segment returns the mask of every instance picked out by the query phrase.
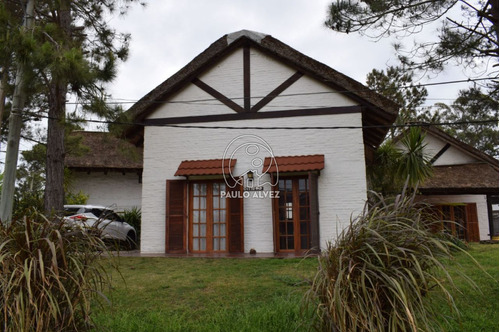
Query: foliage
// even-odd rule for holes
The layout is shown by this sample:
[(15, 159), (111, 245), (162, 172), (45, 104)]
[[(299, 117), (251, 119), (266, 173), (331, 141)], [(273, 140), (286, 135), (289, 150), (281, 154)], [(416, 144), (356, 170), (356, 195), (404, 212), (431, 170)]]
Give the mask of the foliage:
[(138, 244), (140, 240), (141, 228), (141, 217), (142, 219), (141, 209), (137, 207), (132, 208), (123, 212), (123, 217), (124, 221), (135, 228), (136, 232), (136, 245)]
[[(13, 212), (14, 219), (21, 219), (33, 209), (38, 211), (42, 211), (44, 207), (44, 196), (45, 182), (46, 148), (45, 144), (36, 144), (29, 150), (22, 152), (22, 162), (17, 171), (17, 179)], [(85, 204), (89, 196), (82, 192), (74, 193), (70, 190), (72, 177), (70, 172), (66, 169), (64, 187), (65, 195), (65, 204)], [(75, 155), (87, 152), (89, 149), (81, 144), (81, 136), (71, 136), (68, 129), (65, 139), (68, 151)]]
[(419, 127), (411, 127), (402, 137), (400, 141), (404, 149), (404, 150), (398, 163), (397, 175), (402, 179), (406, 180), (410, 186), (416, 188), (419, 183), (432, 175), (432, 164), (430, 158), (424, 152), (426, 145), (424, 142), (425, 138), (425, 135)]
[(394, 195), (400, 192), (406, 184), (414, 188), (416, 188), (420, 182), (426, 179), (432, 175), (432, 165), (429, 157), (424, 152), (426, 144), (424, 143), (425, 135), (419, 127), (414, 126), (404, 132), (400, 136), (401, 147), (397, 147), (394, 140), (387, 140), (375, 151), (372, 162), (367, 166), (367, 175), (369, 187), (371, 191), (385, 195)]
[(43, 211), (43, 189), (39, 190), (25, 191), (17, 190), (14, 197), (13, 216), (13, 220), (20, 220), (26, 215), (30, 214), (30, 211), (36, 210), (37, 211)]
[(452, 312), (459, 313), (449, 288), (454, 288), (453, 282), (442, 259), (452, 258), (452, 249), (458, 249), (443, 235), (439, 236), (431, 231), (434, 221), (424, 208), (416, 205), (411, 197), (399, 197), (392, 203), (387, 203), (381, 196), (379, 202), (369, 208), (343, 231), (334, 243), (329, 243), (327, 249), (319, 257), (319, 269), (306, 298), (309, 305), (317, 309), (317, 330), (342, 331), (430, 331), (439, 330), (439, 326), (435, 323), (436, 313), (432, 311), (426, 298), (431, 294), (445, 298)]
[(109, 282), (109, 271), (107, 265), (111, 260), (105, 261), (100, 258), (101, 253), (107, 249), (97, 233), (82, 231), (65, 223), (49, 220), (36, 212), (22, 220), (11, 223), (8, 227), (0, 224), (0, 292), (0, 308), (2, 313), (0, 323), (3, 331), (74, 331), (85, 330), (91, 327), (91, 304), (102, 291)]
[(498, 15), (499, 9), (497, 0), (481, 0), (475, 3), (464, 0), (441, 0), (437, 1), (417, 0), (363, 0), (359, 1), (339, 0), (330, 4), (326, 25), (333, 30), (346, 33), (357, 32), (366, 35), (377, 40), (389, 36), (401, 38), (420, 33), (424, 27), (434, 23), (440, 23), (437, 39), (423, 42), (414, 42), (412, 50), (405, 50), (399, 42), (394, 45), (402, 63), (411, 68), (442, 70), (444, 65), (452, 59), (465, 66), (474, 68), (489, 61), (498, 62)]
[(5, 37), (13, 41), (3, 44), (0, 53), (0, 66), (3, 75), (8, 77), (7, 82), (13, 85), (15, 68), (24, 67), (23, 81), (28, 83), (26, 87), (28, 103), (32, 111), (26, 113), (33, 117), (41, 116), (48, 118), (47, 135), (46, 181), (44, 198), (46, 211), (62, 209), (64, 194), (63, 186), (65, 149), (63, 139), (66, 120), (66, 106), (67, 94), (72, 94), (81, 105), (80, 112), (96, 114), (103, 117), (113, 117), (117, 110), (106, 103), (107, 95), (104, 87), (115, 77), (118, 62), (126, 60), (130, 38), (129, 34), (120, 34), (110, 27), (109, 16), (118, 12), (123, 15), (130, 5), (140, 0), (105, 1), (89, 0), (40, 0), (35, 3), (34, 18), (34, 27), (28, 31), (19, 28), (25, 11), (26, 2), (13, 2), (0, 6), (0, 20), (6, 24), (0, 30), (0, 38)]
[(403, 188), (405, 179), (401, 179), (397, 176), (402, 154), (400, 150), (395, 147), (393, 140), (387, 140), (377, 148), (374, 154), (373, 162), (367, 165), (367, 176), (369, 188), (371, 191), (385, 195), (396, 194)]
[[(367, 76), (367, 86), (395, 102), (400, 106), (398, 117), (395, 122), (396, 126), (413, 122), (417, 116), (417, 108), (423, 105), (427, 97), (428, 93), (426, 88), (413, 85), (413, 71), (398, 67), (390, 66), (385, 71), (373, 69)], [(391, 133), (393, 137), (398, 131), (391, 127)]]
[(76, 193), (67, 192), (65, 196), (65, 204), (72, 205), (84, 205), (87, 203), (89, 196), (81, 191), (79, 191), (79, 192), (75, 194)]
[(494, 157), (498, 157), (498, 142), (499, 138), (498, 125), (498, 112), (499, 108), (498, 95), (498, 90), (493, 90), (487, 94), (477, 87), (473, 87), (466, 90), (460, 90), (458, 97), (451, 106), (442, 103), (435, 105), (439, 108), (433, 112), (427, 111), (419, 116), (420, 119), (427, 122), (442, 123), (459, 123), (455, 125), (441, 128), (453, 137), (463, 142), (468, 144), (481, 151)]

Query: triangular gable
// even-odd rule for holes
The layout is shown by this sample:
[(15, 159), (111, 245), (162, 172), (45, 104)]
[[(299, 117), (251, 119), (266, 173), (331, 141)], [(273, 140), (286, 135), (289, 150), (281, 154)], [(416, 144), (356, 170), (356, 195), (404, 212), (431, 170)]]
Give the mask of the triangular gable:
[[(135, 121), (143, 121), (152, 115), (162, 103), (170, 99), (173, 95), (194, 84), (206, 93), (207, 99), (214, 98), (240, 115), (218, 119), (218, 121), (257, 118), (256, 113), (269, 111), (265, 116), (270, 117), (269, 107), (276, 102), (275, 97), (299, 81), (303, 84), (307, 79), (320, 82), (331, 91), (337, 91), (337, 100), (333, 105), (340, 105), (339, 112), (363, 112), (363, 125), (374, 127), (363, 131), (365, 142), (371, 146), (377, 146), (383, 139), (388, 129), (397, 115), (397, 105), (380, 95), (370, 90), (360, 83), (308, 57), (270, 36), (246, 30), (242, 30), (222, 37), (178, 72), (157, 87), (132, 106), (128, 112)], [(257, 74), (252, 82), (250, 78), (258, 68), (258, 62), (270, 61), (274, 61), (276, 71), (269, 75), (273, 79), (263, 79), (259, 82)], [(243, 70), (237, 73), (240, 77), (217, 79), (217, 72), (227, 72), (222, 66), (240, 66)], [(309, 113), (323, 114), (325, 107), (312, 109)], [(215, 115), (222, 114), (216, 107), (210, 105)], [(298, 116), (303, 109), (296, 109), (296, 114), (289, 113), (293, 116)], [(210, 117), (200, 122), (213, 121)], [(289, 104), (297, 103), (293, 100), (289, 100)], [(250, 65), (250, 56), (254, 64)], [(277, 108), (283, 105), (272, 105)], [(324, 103), (332, 106), (332, 102)], [(308, 78), (300, 81), (303, 76)]]
[(481, 163), (486, 163), (498, 169), (498, 160), (478, 150), (473, 147), (454, 138), (440, 129), (433, 127), (423, 127), (423, 129), (426, 133), (426, 145), (425, 153), (431, 157), (434, 166), (459, 165)]

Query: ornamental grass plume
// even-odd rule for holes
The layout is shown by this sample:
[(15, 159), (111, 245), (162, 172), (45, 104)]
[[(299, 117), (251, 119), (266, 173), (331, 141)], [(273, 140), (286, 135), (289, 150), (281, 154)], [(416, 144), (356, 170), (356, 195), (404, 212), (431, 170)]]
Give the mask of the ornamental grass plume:
[(44, 331), (79, 331), (92, 328), (91, 311), (91, 302), (97, 298), (103, 298), (102, 289), (110, 283), (107, 264), (113, 260), (101, 258), (102, 253), (108, 250), (97, 232), (80, 229), (60, 221), (51, 221), (41, 214), (35, 213), (31, 216), (11, 223), (7, 226), (0, 223), (0, 325), (2, 331)]
[(363, 214), (351, 223), (340, 235), (336, 241), (328, 244), (327, 248), (319, 257), (318, 271), (305, 298), (306, 308), (314, 310), (313, 328), (322, 331), (356, 332), (367, 331), (434, 331), (443, 329), (436, 323), (436, 313), (432, 312), (428, 295), (446, 297), (451, 311), (459, 314), (449, 289), (455, 286), (442, 260), (452, 258), (454, 250), (464, 251), (452, 241), (449, 235), (436, 231), (439, 222), (429, 211), (427, 206), (414, 204), (414, 197), (398, 196), (392, 204), (387, 202), (379, 195), (379, 199), (378, 203), (366, 208)]

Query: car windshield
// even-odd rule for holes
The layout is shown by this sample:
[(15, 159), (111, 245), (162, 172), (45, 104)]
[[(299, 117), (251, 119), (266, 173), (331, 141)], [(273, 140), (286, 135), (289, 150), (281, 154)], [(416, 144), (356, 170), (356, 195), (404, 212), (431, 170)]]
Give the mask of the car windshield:
[(98, 208), (92, 208), (90, 209), (86, 209), (86, 212), (89, 212), (94, 214), (97, 218), (101, 218), (102, 213), (103, 215), (103, 210)]

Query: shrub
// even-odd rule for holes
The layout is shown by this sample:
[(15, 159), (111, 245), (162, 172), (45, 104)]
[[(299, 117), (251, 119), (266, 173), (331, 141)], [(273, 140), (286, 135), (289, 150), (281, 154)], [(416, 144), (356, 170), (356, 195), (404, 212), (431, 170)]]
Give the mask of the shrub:
[(425, 213), (425, 207), (415, 205), (412, 198), (399, 197), (392, 203), (387, 203), (379, 196), (379, 203), (368, 208), (342, 232), (335, 243), (330, 243), (327, 248), (319, 257), (319, 266), (318, 271), (306, 296), (306, 305), (315, 309), (314, 327), (319, 330), (339, 331), (432, 331), (441, 329), (435, 322), (435, 313), (431, 311), (426, 295), (432, 291), (440, 292), (443, 297), (447, 299), (451, 310), (458, 314), (451, 295), (445, 286), (445, 282), (449, 282), (450, 287), (455, 287), (441, 259), (452, 257), (452, 250), (461, 250), (444, 234), (430, 231), (436, 228), (430, 214)]
[(134, 207), (129, 210), (125, 210), (123, 213), (123, 218), (125, 222), (126, 222), (135, 228), (136, 232), (136, 245), (139, 244), (141, 231), (141, 209), (136, 207)]
[(83, 193), (81, 190), (77, 193), (67, 192), (65, 195), (65, 204), (70, 205), (83, 205), (87, 204), (88, 199), (90, 195)]
[(41, 214), (33, 213), (34, 215), (12, 223), (8, 226), (0, 225), (0, 310), (0, 323), (3, 331), (75, 331), (88, 329), (91, 325), (91, 301), (99, 295), (109, 280), (105, 263), (111, 260), (103, 260), (99, 257), (106, 248), (99, 236), (98, 232), (83, 231), (65, 223), (50, 221)]

